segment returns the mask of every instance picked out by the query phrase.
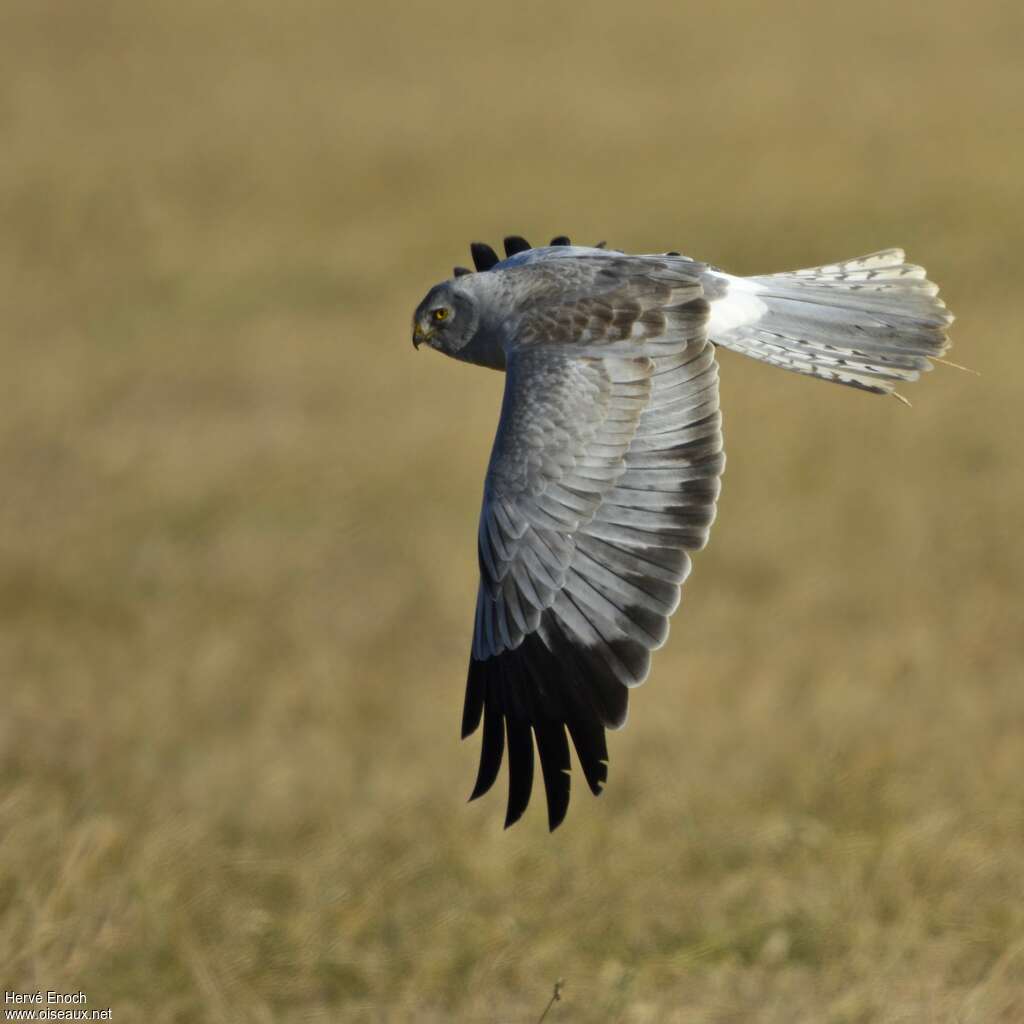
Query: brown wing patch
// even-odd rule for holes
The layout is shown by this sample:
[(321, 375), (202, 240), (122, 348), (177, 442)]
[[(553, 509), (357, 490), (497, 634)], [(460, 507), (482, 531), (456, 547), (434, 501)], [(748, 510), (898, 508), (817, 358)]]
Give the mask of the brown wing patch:
[(604, 347), (624, 343), (648, 343), (678, 347), (701, 326), (709, 313), (699, 279), (687, 268), (647, 257), (642, 258), (609, 256), (596, 259), (589, 281), (576, 281), (580, 260), (571, 272), (556, 263), (532, 265), (528, 270), (539, 282), (536, 292), (539, 300), (523, 315), (518, 336), (525, 344), (570, 345)]

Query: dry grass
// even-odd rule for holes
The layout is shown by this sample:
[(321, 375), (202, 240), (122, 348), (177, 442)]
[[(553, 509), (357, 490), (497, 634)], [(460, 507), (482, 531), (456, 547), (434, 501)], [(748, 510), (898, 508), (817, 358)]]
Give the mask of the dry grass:
[[(566, 987), (547, 1022), (1009, 1022), (1024, 1019), (1024, 580), (1020, 278), (1024, 16), (1009, 4), (855, 5), (501, 5), (148, 3), (8, 0), (0, 13), (0, 475), (0, 982), (6, 989), (83, 989), (120, 1022), (536, 1021), (560, 976)], [(475, 581), (474, 520), (502, 380), (410, 349), (407, 322), (417, 300), (477, 238), (566, 233), (641, 250), (674, 246), (742, 273), (805, 265), (900, 243), (928, 266), (959, 316), (954, 357), (982, 371), (980, 380), (943, 368), (910, 392), (914, 410), (722, 357), (729, 464), (718, 523), (627, 729), (613, 736), (610, 790), (599, 800), (577, 794), (565, 826), (550, 837), (539, 809), (505, 834), (500, 795), (466, 806), (477, 746), (456, 740)]]

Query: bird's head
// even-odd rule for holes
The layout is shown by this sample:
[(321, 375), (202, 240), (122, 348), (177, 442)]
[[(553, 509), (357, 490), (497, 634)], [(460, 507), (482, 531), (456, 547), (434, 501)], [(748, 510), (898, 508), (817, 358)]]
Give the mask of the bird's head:
[(479, 320), (474, 297), (454, 280), (435, 285), (418, 306), (413, 321), (413, 345), (417, 348), (422, 344), (453, 356), (472, 340), (477, 328)]

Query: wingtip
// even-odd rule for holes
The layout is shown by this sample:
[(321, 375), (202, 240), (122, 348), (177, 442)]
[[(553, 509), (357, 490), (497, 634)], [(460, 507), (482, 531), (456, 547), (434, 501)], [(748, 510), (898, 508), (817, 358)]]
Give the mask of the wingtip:
[(609, 760), (603, 759), (598, 761), (596, 770), (592, 772), (593, 778), (592, 782), (588, 777), (588, 785), (591, 791), (594, 796), (601, 796), (607, 787), (608, 779)]
[(493, 786), (495, 779), (489, 778), (486, 775), (478, 774), (474, 787), (467, 800), (467, 803), (471, 803), (486, 794)]
[(489, 270), (500, 261), (497, 254), (489, 244), (480, 242), (472, 242), (470, 248), (474, 265), (477, 271), (485, 271)]
[(549, 785), (547, 777), (545, 777), (545, 786), (546, 790), (548, 829), (553, 832), (566, 818), (570, 802), (570, 772), (564, 771), (564, 784)]
[(510, 235), (505, 237), (503, 241), (506, 257), (511, 257), (521, 252), (526, 251), (532, 248), (530, 244), (524, 237), (516, 235)]
[(473, 789), (466, 803), (473, 802), (487, 793), (493, 786), (496, 780), (497, 771), (495, 771), (493, 777), (488, 769), (482, 764)]

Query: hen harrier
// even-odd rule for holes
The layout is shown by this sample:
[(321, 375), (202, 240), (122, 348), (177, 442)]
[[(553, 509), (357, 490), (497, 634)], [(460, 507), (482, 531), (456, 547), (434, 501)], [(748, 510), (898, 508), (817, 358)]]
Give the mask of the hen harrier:
[(598, 795), (607, 779), (606, 728), (619, 728), (626, 721), (628, 689), (645, 681), (654, 649), (662, 645), (691, 565), (689, 553), (704, 547), (714, 518), (724, 464), (715, 345), (780, 367), (878, 394), (894, 394), (896, 384), (916, 380), (947, 347), (948, 312), (922, 268), (905, 262), (903, 250), (893, 249), (827, 266), (765, 276), (737, 277), (674, 252), (643, 255), (573, 245), (562, 235), (539, 249), (514, 235), (505, 240), (505, 260), (481, 242), (472, 245), (476, 273), (464, 268), (430, 290), (415, 312), (413, 341), (458, 359), (507, 372), (502, 407), (485, 483), (478, 537), (480, 580), (462, 726), (463, 738), (483, 724), (481, 760), (471, 800), (491, 789), (508, 747), (509, 779), (506, 828), (520, 818), (529, 803), (534, 774), (534, 743), (539, 753), (551, 830), (563, 822), (570, 795), (570, 736), (589, 788)]

